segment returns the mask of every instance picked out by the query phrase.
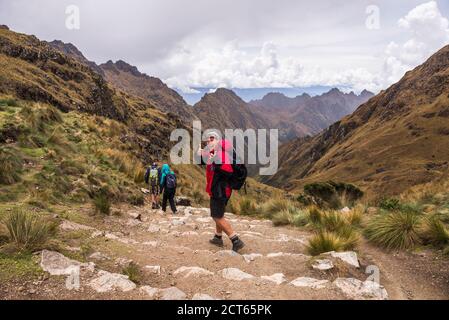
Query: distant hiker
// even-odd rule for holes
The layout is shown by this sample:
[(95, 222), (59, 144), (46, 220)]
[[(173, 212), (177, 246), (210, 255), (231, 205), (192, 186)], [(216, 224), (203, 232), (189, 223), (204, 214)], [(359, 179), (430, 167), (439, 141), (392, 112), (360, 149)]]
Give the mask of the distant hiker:
[(219, 135), (215, 131), (208, 134), (208, 146), (203, 150), (200, 145), (196, 156), (202, 157), (202, 164), (206, 164), (206, 190), (210, 197), (210, 207), (211, 217), (215, 220), (216, 228), (215, 236), (208, 242), (220, 247), (224, 245), (222, 237), (223, 232), (227, 235), (232, 242), (232, 250), (236, 252), (243, 248), (245, 244), (239, 237), (232, 227), (228, 220), (224, 218), (226, 206), (232, 194), (231, 181), (234, 173), (233, 162), (233, 156), (229, 156), (234, 152), (232, 145), (229, 141), (220, 139)]
[(158, 209), (159, 205), (159, 193), (161, 173), (160, 168), (159, 169), (157, 163), (153, 163), (152, 166), (147, 169), (145, 176), (145, 181), (149, 186), (151, 195), (152, 205), (152, 209)]
[(175, 173), (171, 170), (168, 164), (164, 164), (161, 169), (160, 186), (160, 190), (162, 194), (163, 192), (162, 209), (166, 213), (167, 201), (169, 201), (172, 212), (176, 215), (177, 211), (175, 204), (174, 198), (176, 191), (177, 182)]

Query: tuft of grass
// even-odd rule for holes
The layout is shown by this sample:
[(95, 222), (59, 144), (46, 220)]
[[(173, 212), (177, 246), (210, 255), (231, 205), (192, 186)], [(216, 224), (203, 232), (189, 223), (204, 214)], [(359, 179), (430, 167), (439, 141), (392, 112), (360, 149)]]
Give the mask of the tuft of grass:
[(303, 227), (309, 224), (310, 220), (309, 216), (307, 211), (303, 210), (298, 210), (296, 214), (293, 215), (291, 223), (295, 226), (298, 227)]
[(139, 285), (142, 279), (142, 274), (140, 269), (137, 264), (133, 263), (129, 263), (126, 267), (123, 268), (122, 273), (123, 274), (127, 276), (128, 276), (129, 280)]
[(108, 195), (104, 192), (99, 192), (94, 196), (93, 201), (94, 206), (97, 213), (100, 213), (105, 215), (109, 215), (110, 213), (111, 207), (111, 203)]
[(449, 244), (449, 232), (439, 218), (435, 215), (425, 219), (421, 236), (425, 243), (429, 243), (435, 246), (440, 247)]
[(257, 212), (257, 208), (253, 200), (248, 198), (241, 198), (238, 204), (239, 206), (239, 214), (242, 215), (246, 215), (248, 216), (255, 215), (259, 212)]
[(293, 220), (293, 216), (290, 210), (288, 208), (287, 210), (283, 210), (277, 213), (273, 216), (272, 221), (274, 226), (283, 226), (287, 225), (292, 224)]
[(40, 248), (48, 239), (52, 232), (52, 228), (49, 224), (44, 222), (35, 215), (36, 214), (26, 212), (21, 209), (16, 208), (16, 209), (6, 216), (4, 223), (9, 233), (9, 238), (19, 250), (27, 250), (31, 251)]
[(46, 125), (54, 123), (60, 123), (63, 121), (60, 112), (55, 107), (48, 105), (42, 105), (37, 103), (32, 106), (26, 105), (21, 109), (20, 114), (25, 120), (25, 121), (31, 129), (39, 131), (43, 131)]
[(321, 231), (314, 235), (309, 241), (307, 246), (307, 250), (312, 256), (316, 256), (326, 252), (335, 251), (342, 251), (344, 247), (344, 242), (339, 236), (334, 233), (325, 231)]
[(280, 211), (288, 210), (289, 207), (293, 206), (292, 202), (288, 200), (284, 199), (272, 199), (263, 204), (260, 208), (262, 215), (270, 219), (277, 213), (282, 212)]
[(145, 170), (143, 166), (139, 160), (132, 156), (127, 154), (126, 153), (116, 149), (111, 149), (110, 148), (101, 150), (99, 155), (105, 156), (112, 161), (118, 170), (124, 173), (134, 180), (137, 184), (144, 181)]
[(421, 226), (421, 219), (419, 215), (409, 212), (401, 212), (397, 211), (391, 213), (383, 214), (375, 217), (369, 221), (365, 230), (365, 235), (369, 241), (388, 249), (409, 249), (420, 243), (419, 230)]
[(322, 212), (315, 206), (313, 206), (308, 208), (308, 213), (310, 221), (314, 224), (317, 225), (321, 224), (322, 216)]
[(10, 185), (20, 181), (20, 175), (22, 168), (22, 161), (20, 157), (11, 150), (6, 148), (0, 148), (0, 184)]

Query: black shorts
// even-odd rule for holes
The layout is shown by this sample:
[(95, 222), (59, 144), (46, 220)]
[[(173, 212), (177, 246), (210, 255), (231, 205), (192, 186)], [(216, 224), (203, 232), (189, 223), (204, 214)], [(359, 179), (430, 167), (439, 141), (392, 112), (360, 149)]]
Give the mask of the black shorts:
[(156, 196), (159, 195), (159, 186), (157, 185), (153, 186), (152, 184), (150, 187), (150, 190), (151, 194)]
[(219, 219), (224, 217), (225, 212), (228, 199), (224, 198), (210, 198), (210, 205), (211, 217), (213, 218), (217, 218)]

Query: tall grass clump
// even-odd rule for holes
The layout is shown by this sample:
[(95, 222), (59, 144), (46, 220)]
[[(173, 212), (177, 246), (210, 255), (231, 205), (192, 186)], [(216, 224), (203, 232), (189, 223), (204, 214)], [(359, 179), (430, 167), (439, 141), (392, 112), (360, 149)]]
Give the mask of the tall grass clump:
[(284, 199), (273, 199), (266, 202), (262, 205), (259, 208), (262, 215), (269, 219), (273, 218), (275, 214), (288, 209), (290, 207), (294, 205), (291, 201)]
[(142, 278), (142, 274), (140, 269), (138, 265), (134, 263), (130, 263), (130, 264), (124, 267), (122, 271), (122, 274), (126, 275), (131, 281), (137, 284), (140, 284)]
[(134, 157), (123, 152), (119, 150), (107, 148), (100, 151), (101, 154), (105, 156), (112, 161), (113, 165), (115, 165), (118, 170), (124, 173), (134, 180), (137, 183), (143, 182), (145, 173), (145, 169), (139, 160)]
[(243, 198), (238, 202), (239, 208), (239, 214), (242, 215), (246, 215), (248, 216), (255, 215), (259, 212), (257, 212), (257, 208), (253, 200), (248, 198)]
[(46, 125), (53, 123), (61, 123), (63, 120), (60, 112), (55, 107), (48, 105), (42, 105), (38, 103), (31, 106), (26, 106), (21, 109), (20, 114), (25, 120), (28, 125), (31, 129), (39, 131), (43, 131)]
[(395, 211), (390, 213), (382, 214), (371, 219), (367, 224), (365, 231), (365, 235), (369, 241), (388, 249), (409, 249), (420, 243), (419, 231), (421, 226), (421, 217), (415, 213)]
[(29, 213), (17, 208), (5, 217), (4, 223), (9, 233), (9, 238), (19, 250), (32, 250), (40, 248), (48, 239), (51, 233), (51, 226), (47, 223), (44, 222), (33, 213)]
[(449, 244), (449, 232), (437, 215), (435, 215), (425, 219), (423, 225), (421, 236), (424, 242), (440, 247)]
[(20, 181), (20, 175), (22, 168), (22, 162), (21, 158), (14, 153), (11, 149), (0, 147), (0, 184), (9, 185), (13, 184)]
[(98, 192), (98, 193), (94, 195), (93, 202), (96, 212), (99, 213), (106, 215), (109, 215), (110, 213), (111, 206), (111, 202), (107, 193), (103, 192)]

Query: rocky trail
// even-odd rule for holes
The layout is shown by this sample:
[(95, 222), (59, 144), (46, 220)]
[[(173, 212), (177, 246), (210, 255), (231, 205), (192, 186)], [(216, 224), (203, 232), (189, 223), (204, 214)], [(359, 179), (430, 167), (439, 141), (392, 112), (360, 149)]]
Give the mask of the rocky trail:
[[(259, 300), (282, 299), (404, 299), (419, 298), (419, 292), (423, 290), (422, 285), (407, 287), (406, 275), (396, 280), (394, 265), (384, 266), (388, 258), (381, 262), (376, 261), (372, 249), (369, 255), (358, 255), (354, 252), (324, 254), (314, 258), (307, 256), (305, 246), (310, 233), (289, 227), (273, 227), (271, 221), (252, 219), (226, 214), (247, 245), (239, 255), (231, 251), (231, 242), (226, 238), (224, 248), (219, 248), (207, 243), (214, 233), (213, 222), (207, 209), (180, 207), (178, 215), (165, 214), (161, 211), (134, 207), (121, 209), (121, 215), (112, 215), (103, 219), (94, 219), (84, 224), (61, 218), (60, 232), (67, 236), (67, 254), (46, 250), (35, 255), (46, 274), (34, 282), (23, 284), (11, 283), (1, 291), (2, 298), (39, 299), (188, 299), (198, 300), (221, 299), (255, 299)], [(137, 266), (140, 271), (137, 285), (122, 273), (130, 265)], [(86, 260), (82, 262), (72, 258), (85, 249), (79, 247), (82, 239), (90, 244)], [(444, 298), (448, 294), (439, 288), (427, 288), (426, 294), (436, 298)], [(385, 287), (375, 282), (376, 274), (368, 279), (371, 273), (380, 265), (380, 281)], [(416, 282), (421, 283), (418, 276), (410, 275)], [(76, 279), (79, 270), (79, 287)], [(431, 283), (424, 286), (432, 287)]]

